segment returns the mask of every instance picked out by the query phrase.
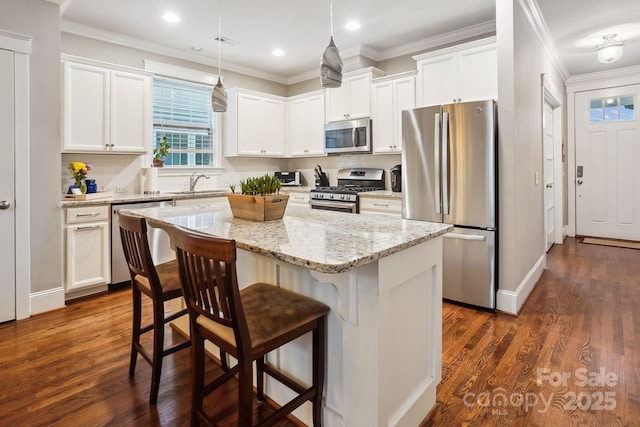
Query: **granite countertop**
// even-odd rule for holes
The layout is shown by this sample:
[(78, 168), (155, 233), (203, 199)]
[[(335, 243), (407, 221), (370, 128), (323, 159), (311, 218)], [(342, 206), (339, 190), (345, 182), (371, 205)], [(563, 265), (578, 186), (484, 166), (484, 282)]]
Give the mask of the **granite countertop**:
[(60, 203), (63, 208), (89, 206), (117, 204), (130, 203), (138, 203), (158, 201), (186, 199), (206, 198), (217, 197), (224, 197), (229, 192), (226, 190), (202, 190), (204, 191), (186, 192), (165, 192), (150, 194), (133, 194), (121, 193), (107, 198), (82, 201), (74, 200), (64, 200)]
[(452, 229), (452, 225), (422, 221), (408, 220), (386, 216), (358, 215), (322, 210), (311, 210), (307, 207), (289, 203), (283, 219), (263, 222), (257, 222), (234, 218), (227, 204), (152, 208), (133, 210), (135, 214), (145, 216), (153, 226), (177, 225), (203, 233), (236, 240), (236, 247), (323, 273), (340, 273), (364, 265), (446, 233)]

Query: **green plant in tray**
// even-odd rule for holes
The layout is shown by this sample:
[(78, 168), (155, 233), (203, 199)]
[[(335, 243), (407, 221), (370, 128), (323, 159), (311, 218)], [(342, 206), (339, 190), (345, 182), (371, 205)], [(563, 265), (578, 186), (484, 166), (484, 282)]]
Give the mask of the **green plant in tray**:
[(270, 194), (277, 194), (282, 186), (282, 182), (274, 176), (266, 174), (264, 176), (248, 178), (240, 181), (240, 187), (242, 194), (256, 195), (260, 195), (262, 196)]

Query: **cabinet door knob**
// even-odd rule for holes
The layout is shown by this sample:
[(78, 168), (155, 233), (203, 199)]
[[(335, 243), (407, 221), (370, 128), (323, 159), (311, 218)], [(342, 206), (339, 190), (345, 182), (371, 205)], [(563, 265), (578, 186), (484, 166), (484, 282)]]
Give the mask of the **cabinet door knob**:
[(11, 204), (5, 200), (1, 201), (0, 202), (0, 210), (6, 210), (10, 208)]

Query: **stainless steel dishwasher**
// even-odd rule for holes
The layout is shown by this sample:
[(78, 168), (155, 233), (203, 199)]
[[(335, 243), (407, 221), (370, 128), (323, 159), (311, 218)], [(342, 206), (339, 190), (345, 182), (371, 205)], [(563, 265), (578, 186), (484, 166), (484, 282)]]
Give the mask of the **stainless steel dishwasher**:
[[(130, 282), (130, 275), (127, 263), (123, 251), (118, 220), (118, 211), (123, 210), (132, 210), (155, 207), (172, 206), (172, 200), (147, 202), (127, 204), (112, 204), (111, 229), (111, 283), (110, 288), (117, 287)], [(148, 237), (149, 245), (152, 257), (155, 264), (166, 262), (175, 258), (175, 254), (171, 249), (168, 235), (165, 231), (158, 228), (148, 227)]]

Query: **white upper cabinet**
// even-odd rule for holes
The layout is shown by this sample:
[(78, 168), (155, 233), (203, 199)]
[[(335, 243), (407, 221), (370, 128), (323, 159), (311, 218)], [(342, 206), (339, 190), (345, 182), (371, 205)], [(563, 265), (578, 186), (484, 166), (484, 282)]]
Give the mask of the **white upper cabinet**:
[(374, 80), (372, 86), (373, 96), (372, 127), (373, 154), (386, 154), (401, 153), (402, 149), (402, 126), (401, 111), (415, 108), (416, 89), (415, 72), (410, 72)]
[(83, 62), (64, 61), (63, 138), (63, 152), (135, 153), (147, 153), (151, 142), (152, 118), (152, 104), (151, 77), (148, 73), (109, 68)]
[(326, 99), (326, 116), (327, 122), (370, 117), (371, 115), (371, 82), (372, 78), (384, 75), (382, 71), (372, 67), (367, 68), (344, 74), (341, 87), (327, 90)]
[(322, 156), (326, 155), (324, 149), (325, 100), (324, 91), (291, 98), (288, 102), (288, 136), (289, 146), (288, 155), (299, 157), (308, 156)]
[(283, 98), (242, 89), (231, 89), (228, 93), (228, 105), (227, 112), (222, 115), (224, 125), (223, 130), (224, 156), (280, 157), (284, 157), (285, 137), (285, 103)]
[(491, 37), (412, 57), (417, 61), (418, 76), (417, 85), (417, 106), (426, 106), (487, 99), (497, 99), (498, 95), (497, 82), (497, 60), (496, 37)]

